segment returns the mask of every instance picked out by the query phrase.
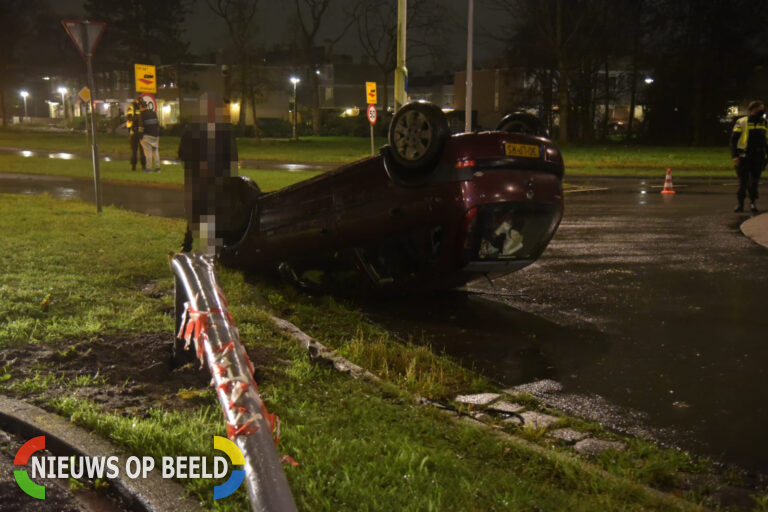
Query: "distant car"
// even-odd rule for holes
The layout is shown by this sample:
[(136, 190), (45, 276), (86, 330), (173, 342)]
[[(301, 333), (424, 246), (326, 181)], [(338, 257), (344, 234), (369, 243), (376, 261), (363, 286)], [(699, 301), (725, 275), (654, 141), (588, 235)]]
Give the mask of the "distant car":
[(439, 108), (429, 103), (413, 102), (402, 107), (393, 118), (389, 128), (389, 142), (376, 157), (367, 158), (272, 193), (261, 193), (255, 183), (245, 177), (229, 178), (222, 198), (216, 200), (216, 232), (221, 241), (219, 259), (228, 266), (256, 269), (276, 268), (303, 284), (335, 285), (395, 290), (459, 286), (482, 276), (494, 277), (515, 271), (533, 263), (543, 252), (558, 227), (563, 211), (563, 160), (560, 152), (536, 118), (526, 114), (512, 114), (504, 118), (495, 131), (450, 135), (445, 116)]

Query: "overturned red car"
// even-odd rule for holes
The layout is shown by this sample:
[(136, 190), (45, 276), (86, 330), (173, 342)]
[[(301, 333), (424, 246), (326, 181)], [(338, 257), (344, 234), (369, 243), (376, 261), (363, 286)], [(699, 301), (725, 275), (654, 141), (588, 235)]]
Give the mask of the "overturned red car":
[(275, 192), (261, 193), (255, 183), (247, 178), (229, 178), (225, 200), (216, 202), (216, 234), (220, 242), (218, 252), (221, 262), (230, 266), (257, 269), (277, 268), (300, 283), (397, 290), (419, 288), (455, 287), (482, 276), (493, 277), (515, 271), (533, 263), (543, 252), (558, 227), (563, 211), (563, 162), (561, 154), (535, 117), (517, 113), (504, 118), (495, 131), (451, 135), (443, 112), (433, 104), (416, 102), (405, 105), (393, 117), (389, 130), (389, 142), (377, 156), (364, 159)]

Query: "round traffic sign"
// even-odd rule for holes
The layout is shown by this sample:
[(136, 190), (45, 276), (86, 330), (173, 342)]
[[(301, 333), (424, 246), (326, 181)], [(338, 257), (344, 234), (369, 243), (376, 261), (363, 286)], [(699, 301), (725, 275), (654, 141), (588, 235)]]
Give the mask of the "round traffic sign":
[(147, 106), (148, 109), (156, 112), (158, 109), (157, 100), (152, 94), (148, 93), (143, 93), (138, 96)]
[(371, 125), (375, 124), (377, 120), (377, 114), (376, 105), (372, 104), (369, 104), (367, 108), (367, 117)]

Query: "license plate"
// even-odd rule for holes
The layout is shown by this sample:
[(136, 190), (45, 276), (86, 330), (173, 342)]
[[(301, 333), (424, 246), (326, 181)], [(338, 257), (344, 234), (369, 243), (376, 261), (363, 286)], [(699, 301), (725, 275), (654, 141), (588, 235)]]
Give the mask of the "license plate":
[(522, 157), (529, 158), (540, 158), (540, 153), (539, 146), (537, 145), (522, 144), (510, 143), (505, 143), (505, 154), (508, 156)]

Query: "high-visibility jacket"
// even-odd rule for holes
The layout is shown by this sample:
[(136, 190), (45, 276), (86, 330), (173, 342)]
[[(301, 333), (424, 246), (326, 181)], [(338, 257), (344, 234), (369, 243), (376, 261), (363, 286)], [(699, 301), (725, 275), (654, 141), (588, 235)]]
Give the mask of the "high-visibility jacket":
[(126, 114), (126, 126), (131, 134), (138, 134), (138, 129), (140, 112), (138, 107), (132, 104), (127, 107)]
[(731, 139), (731, 148), (732, 156), (744, 156), (761, 154), (765, 156), (768, 145), (768, 126), (764, 114), (762, 113), (757, 115), (740, 117), (735, 123)]

